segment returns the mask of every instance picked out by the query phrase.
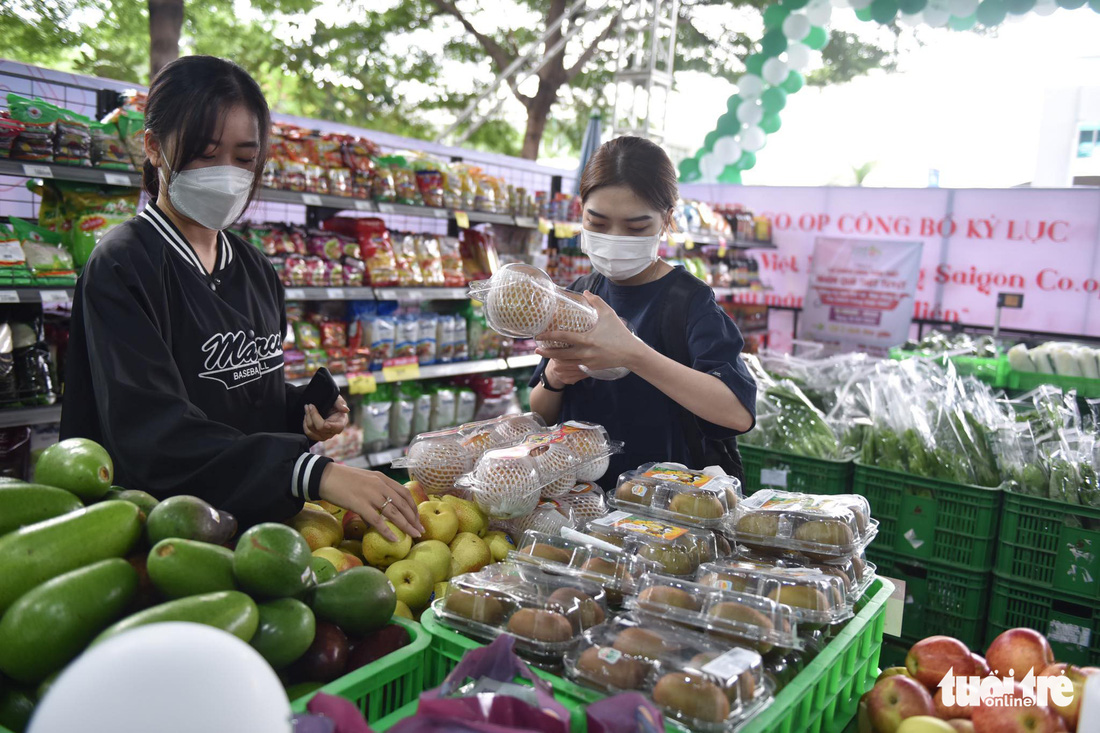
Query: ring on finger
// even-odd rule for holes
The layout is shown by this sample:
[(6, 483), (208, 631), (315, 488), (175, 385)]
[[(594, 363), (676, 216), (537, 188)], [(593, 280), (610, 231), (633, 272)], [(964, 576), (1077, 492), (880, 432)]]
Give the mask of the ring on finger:
[(379, 509), (379, 514), (382, 514), (389, 505), (393, 503), (393, 498), (389, 497), (382, 505)]

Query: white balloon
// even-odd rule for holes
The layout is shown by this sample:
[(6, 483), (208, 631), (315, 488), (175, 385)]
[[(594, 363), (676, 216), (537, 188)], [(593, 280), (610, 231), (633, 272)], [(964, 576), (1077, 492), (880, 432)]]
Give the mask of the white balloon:
[(739, 121), (744, 125), (758, 125), (763, 118), (764, 113), (761, 105), (754, 102), (743, 101), (741, 105), (738, 106), (736, 115)]
[(705, 154), (699, 161), (699, 169), (703, 183), (715, 182), (724, 169), (725, 165), (713, 151)]
[(860, 10), (866, 8), (870, 6), (872, 0), (849, 0), (849, 3), (852, 8), (856, 10)]
[(733, 136), (725, 136), (716, 141), (712, 152), (722, 161), (727, 165), (737, 162), (741, 157), (743, 151), (737, 139)]
[(762, 75), (765, 81), (774, 86), (782, 84), (787, 78), (790, 72), (788, 64), (775, 57), (766, 60), (763, 65), (762, 70)]
[(835, 8), (846, 8), (850, 7), (850, 0), (831, 0), (831, 5)]
[(742, 148), (746, 151), (751, 152), (756, 152), (764, 147), (766, 140), (766, 135), (760, 127), (756, 126), (751, 126), (742, 130), (740, 134), (740, 140)]
[(933, 27), (939, 28), (947, 25), (951, 15), (948, 5), (948, 0), (930, 0), (922, 13), (924, 22)]
[(923, 21), (922, 13), (909, 14), (903, 13), (899, 13), (898, 19), (903, 24), (914, 27), (920, 25)]
[(792, 13), (783, 21), (782, 28), (783, 33), (790, 41), (801, 41), (810, 33), (811, 25), (809, 20), (805, 15), (798, 13)]
[(743, 100), (747, 101), (758, 99), (762, 93), (764, 88), (763, 80), (758, 76), (751, 74), (744, 74), (738, 81), (738, 91)]
[(788, 67), (792, 70), (801, 71), (809, 65), (811, 58), (811, 49), (805, 45), (800, 43), (790, 43), (787, 49), (787, 59)]
[(831, 20), (832, 6), (828, 0), (816, 0), (806, 7), (805, 13), (808, 20), (815, 26), (826, 27)]
[(287, 696), (274, 671), (255, 649), (228, 632), (193, 623), (161, 623), (133, 629), (91, 648), (65, 669), (38, 705), (28, 728), (29, 733), (55, 733), (59, 731), (110, 731), (114, 733), (194, 733), (198, 731), (233, 731), (237, 733), (292, 733), (291, 710)]
[(1036, 15), (1043, 16), (1050, 16), (1059, 9), (1056, 0), (1037, 0), (1033, 10)]
[(979, 0), (949, 0), (948, 5), (950, 11), (952, 15), (961, 18), (969, 17), (975, 13), (979, 4)]

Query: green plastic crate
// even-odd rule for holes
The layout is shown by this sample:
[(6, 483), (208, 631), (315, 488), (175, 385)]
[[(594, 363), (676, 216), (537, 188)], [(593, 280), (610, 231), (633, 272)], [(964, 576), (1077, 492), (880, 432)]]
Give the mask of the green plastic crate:
[[(775, 701), (741, 729), (738, 733), (842, 733), (855, 718), (859, 698), (873, 686), (879, 672), (879, 657), (882, 646), (886, 603), (893, 591), (893, 586), (887, 579), (876, 579), (857, 606), (857, 613), (804, 670), (777, 695)], [(585, 704), (599, 698), (599, 694), (573, 685), (581, 694), (596, 696), (586, 700), (575, 699), (567, 681), (538, 672), (554, 686), (555, 695), (574, 715), (571, 723), (575, 733), (586, 731)], [(433, 635), (433, 644), (429, 655), (445, 653), (451, 655), (464, 648), (473, 648), (479, 645), (461, 636), (458, 641), (446, 635), (460, 636), (443, 628), (426, 613), (423, 620)], [(411, 703), (373, 726), (375, 730), (385, 731), (402, 719), (416, 713), (416, 703)], [(436, 629), (447, 633), (440, 636), (443, 646), (436, 648)]]
[(880, 523), (875, 546), (915, 560), (945, 563), (959, 569), (986, 572), (993, 568), (1003, 491), (999, 488), (979, 487), (911, 475), (907, 473), (863, 465), (856, 461), (852, 489), (869, 500), (872, 514)]
[(836, 495), (851, 492), (853, 468), (853, 461), (837, 461), (806, 457), (773, 449), (748, 445), (739, 445), (746, 481), (745, 492), (751, 493), (763, 488), (776, 488), (807, 493)]
[(1093, 398), (1100, 397), (1100, 379), (1064, 376), (1034, 372), (1024, 372), (1008, 368), (1006, 385), (1010, 390), (1025, 392), (1033, 390), (1043, 385), (1053, 385), (1059, 387), (1064, 391), (1076, 390), (1078, 398)]
[[(1004, 355), (997, 357), (980, 357), (957, 355), (948, 357), (954, 365), (958, 374), (973, 376), (994, 387), (1009, 387), (1009, 375), (1010, 369), (1007, 359)], [(942, 359), (942, 355), (926, 354), (920, 352), (908, 351), (897, 348), (892, 348), (889, 353), (891, 358), (898, 361), (910, 358)]]
[[(410, 638), (409, 644), (322, 687), (319, 691), (345, 698), (355, 703), (363, 714), (368, 723), (372, 723), (411, 702), (415, 703), (420, 693), (425, 689), (425, 663), (431, 637), (419, 623), (395, 616), (391, 622), (401, 625), (408, 631)], [(292, 701), (293, 712), (305, 712), (307, 704), (315, 692)]]
[(908, 645), (927, 636), (942, 634), (957, 638), (972, 648), (983, 648), (989, 592), (992, 580), (990, 572), (980, 573), (932, 562), (915, 561), (878, 548), (873, 543), (867, 552), (868, 559), (877, 565), (879, 574), (906, 582), (905, 599), (900, 640)]
[(1075, 595), (1095, 601), (1100, 598), (1100, 509), (1068, 504), (1050, 499), (1005, 492), (1002, 513), (1000, 539), (995, 570), (1003, 577), (1018, 580), (1034, 587), (1056, 592)]
[(987, 637), (990, 641), (1005, 630), (1018, 627), (1032, 628), (1044, 634), (1051, 644), (1055, 657), (1058, 661), (1088, 666), (1100, 665), (1100, 604), (1074, 596), (1056, 593), (1049, 590), (1035, 587), (995, 573), (989, 615)]

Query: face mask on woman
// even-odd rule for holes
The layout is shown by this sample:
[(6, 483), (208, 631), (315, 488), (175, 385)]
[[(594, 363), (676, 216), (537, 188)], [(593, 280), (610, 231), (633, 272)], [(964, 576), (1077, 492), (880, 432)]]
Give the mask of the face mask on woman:
[(595, 270), (611, 280), (624, 280), (638, 275), (657, 260), (660, 241), (660, 232), (652, 235), (638, 236), (608, 235), (581, 229), (581, 249), (590, 259)]
[(168, 197), (176, 211), (209, 229), (220, 230), (232, 223), (243, 213), (254, 181), (254, 173), (235, 166), (212, 166), (181, 171), (172, 175), (168, 189)]

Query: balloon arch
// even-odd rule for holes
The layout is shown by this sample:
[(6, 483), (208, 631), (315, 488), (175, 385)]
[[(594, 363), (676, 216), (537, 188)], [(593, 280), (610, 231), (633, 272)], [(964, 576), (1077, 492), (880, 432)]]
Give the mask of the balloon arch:
[(995, 27), (1010, 15), (1021, 15), (1032, 12), (1046, 17), (1060, 8), (1077, 9), (1087, 4), (1095, 11), (1100, 13), (1100, 0), (782, 0), (766, 8), (763, 14), (765, 29), (758, 51), (745, 58), (746, 72), (738, 80), (738, 91), (728, 99), (726, 113), (719, 117), (715, 130), (707, 134), (702, 148), (694, 156), (682, 160), (679, 167), (681, 182), (741, 183), (741, 173), (755, 166), (757, 153), (765, 146), (767, 135), (777, 132), (781, 127), (780, 112), (786, 107), (788, 96), (799, 91), (806, 84), (802, 72), (810, 63), (814, 52), (823, 49), (829, 41), (828, 27), (834, 8), (852, 7), (862, 21), (888, 24), (898, 20), (911, 25), (924, 24), (964, 31), (976, 26)]

